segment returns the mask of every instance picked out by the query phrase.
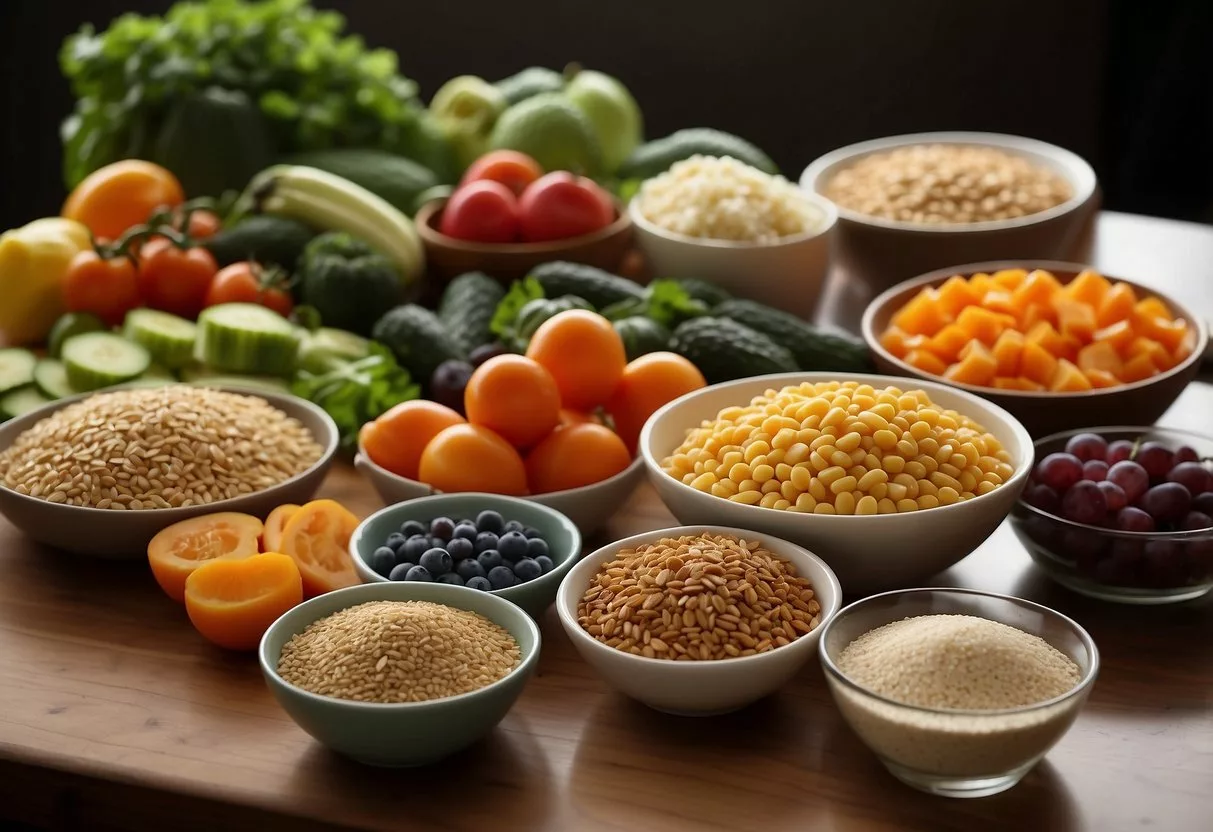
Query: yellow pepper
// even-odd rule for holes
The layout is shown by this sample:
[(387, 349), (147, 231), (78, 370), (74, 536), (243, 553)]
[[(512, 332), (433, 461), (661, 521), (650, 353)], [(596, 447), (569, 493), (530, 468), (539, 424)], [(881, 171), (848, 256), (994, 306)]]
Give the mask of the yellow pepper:
[(37, 344), (45, 341), (55, 321), (65, 310), (62, 287), (70, 262), (81, 251), (91, 247), (89, 232), (81, 223), (65, 218), (51, 217), (37, 220), (19, 228), (4, 232), (0, 239), (0, 344), (19, 346)]

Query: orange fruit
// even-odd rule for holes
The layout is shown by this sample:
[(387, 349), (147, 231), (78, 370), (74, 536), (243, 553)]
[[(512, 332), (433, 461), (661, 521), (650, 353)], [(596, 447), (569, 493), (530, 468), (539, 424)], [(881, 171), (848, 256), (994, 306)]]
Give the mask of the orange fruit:
[(168, 596), (179, 602), (184, 600), (186, 580), (202, 563), (212, 560), (246, 558), (259, 552), (258, 542), (263, 530), (263, 523), (254, 516), (232, 512), (223, 512), (190, 518), (167, 527), (154, 536), (148, 545), (149, 564), (157, 582)]
[(518, 496), (526, 494), (526, 475), (522, 458), (511, 444), (488, 428), (473, 424), (462, 424), (448, 428), (435, 437), (426, 447), (420, 462), (420, 480), (442, 492), (462, 492), (475, 491)]
[(531, 338), (526, 355), (547, 369), (555, 380), (564, 407), (580, 410), (590, 410), (606, 402), (620, 382), (627, 362), (624, 345), (618, 333), (606, 318), (587, 310), (570, 310), (557, 314), (540, 325)]
[(304, 595), (309, 598), (337, 589), (360, 584), (348, 548), (350, 539), (359, 522), (358, 518), (334, 500), (321, 499), (310, 502), (300, 507), (286, 523), (281, 536), (280, 551), (293, 559), (301, 575)]
[(281, 542), (282, 533), (287, 521), (297, 512), (300, 506), (293, 504), (285, 504), (273, 509), (266, 519), (261, 537), (261, 551), (266, 552), (279, 551)]
[(295, 561), (282, 553), (265, 553), (238, 560), (223, 559), (207, 562), (194, 571), (186, 581), (184, 600), (191, 623), (205, 638), (224, 648), (244, 651), (256, 649), (264, 633), (276, 619), (302, 601), (303, 592), (301, 576)]
[(79, 221), (91, 230), (95, 236), (116, 240), (132, 226), (145, 223), (156, 210), (179, 206), (185, 198), (182, 186), (170, 171), (153, 163), (136, 159), (129, 159), (107, 165), (89, 174), (72, 190), (62, 208), (61, 216)]
[(654, 352), (639, 357), (627, 365), (620, 384), (605, 408), (612, 418), (616, 430), (631, 452), (635, 453), (640, 433), (649, 416), (666, 404), (683, 395), (706, 386), (706, 380), (695, 365), (681, 356), (670, 352)]
[(631, 464), (632, 457), (621, 438), (606, 426), (590, 423), (581, 423), (558, 428), (531, 451), (526, 460), (527, 480), (532, 493), (544, 493), (586, 486), (609, 478), (621, 472)]
[(465, 408), (468, 422), (488, 428), (518, 448), (531, 447), (554, 429), (558, 425), (561, 399), (555, 380), (541, 365), (530, 359), (519, 355), (502, 355), (490, 359), (475, 370), (465, 389)]
[(416, 480), (419, 474), (419, 464), (422, 452), (431, 439), (446, 428), (465, 421), (461, 415), (452, 409), (432, 401), (417, 399), (398, 404), (373, 421), (364, 425), (360, 433), (360, 445), (372, 461), (389, 471), (403, 477)]

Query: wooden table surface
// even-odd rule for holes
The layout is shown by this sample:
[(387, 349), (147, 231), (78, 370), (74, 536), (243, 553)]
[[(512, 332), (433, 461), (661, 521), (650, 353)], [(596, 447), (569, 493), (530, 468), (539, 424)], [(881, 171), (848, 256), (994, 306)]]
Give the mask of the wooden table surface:
[[(178, 829), (589, 830), (1037, 830), (1208, 830), (1213, 816), (1213, 598), (1172, 607), (1134, 608), (1085, 600), (1047, 582), (1004, 524), (979, 550), (931, 583), (975, 587), (1031, 598), (1072, 615), (1091, 631), (1102, 651), (1103, 669), (1087, 706), (1069, 734), (1017, 788), (996, 797), (960, 802), (920, 794), (893, 780), (840, 720), (815, 661), (784, 691), (735, 715), (699, 720), (662, 716), (611, 691), (576, 656), (550, 609), (542, 622), (544, 648), (537, 676), (499, 728), (480, 744), (430, 769), (393, 771), (365, 768), (324, 750), (294, 725), (270, 698), (253, 659), (214, 650), (193, 632), (183, 610), (160, 593), (143, 563), (109, 564), (83, 560), (33, 546), (0, 519), (0, 818), (43, 828), (93, 830)], [(1213, 317), (1213, 293), (1203, 271), (1213, 260), (1213, 229), (1107, 214), (1100, 225), (1094, 262), (1182, 296)], [(617, 538), (675, 522), (647, 484), (612, 521), (603, 537)], [(1186, 392), (1161, 422), (1207, 432), (1213, 386), (1196, 383)], [(344, 465), (333, 472), (323, 491), (363, 516), (379, 507), (369, 487)]]

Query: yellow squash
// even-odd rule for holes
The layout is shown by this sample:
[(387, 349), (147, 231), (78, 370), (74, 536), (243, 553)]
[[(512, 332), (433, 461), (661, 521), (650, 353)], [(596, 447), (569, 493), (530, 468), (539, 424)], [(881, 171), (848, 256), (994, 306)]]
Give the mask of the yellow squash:
[(0, 344), (16, 347), (44, 342), (54, 322), (65, 310), (61, 285), (70, 263), (77, 253), (91, 246), (89, 232), (82, 224), (70, 219), (51, 217), (37, 220), (26, 225), (0, 234), (0, 318)]

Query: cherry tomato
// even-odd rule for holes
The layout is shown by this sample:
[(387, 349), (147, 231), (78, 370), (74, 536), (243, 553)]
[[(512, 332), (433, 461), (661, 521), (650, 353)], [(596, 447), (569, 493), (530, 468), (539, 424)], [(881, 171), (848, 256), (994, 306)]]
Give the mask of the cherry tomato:
[(534, 182), (525, 190), (519, 200), (518, 207), (522, 238), (527, 241), (535, 242), (570, 238), (585, 235), (604, 228), (613, 222), (615, 211), (610, 199), (602, 189), (591, 180), (562, 171), (547, 174)]
[(626, 469), (632, 463), (632, 456), (619, 436), (605, 426), (591, 423), (562, 426), (550, 434), (530, 452), (525, 461), (528, 484), (532, 493), (546, 493), (590, 485), (609, 478)]
[[(186, 232), (189, 237), (194, 240), (202, 240), (212, 237), (217, 233), (221, 226), (219, 218), (214, 212), (204, 209), (196, 209), (191, 212)], [(173, 220), (175, 228), (180, 223), (180, 212), (175, 212)]]
[(209, 251), (200, 247), (181, 248), (164, 238), (155, 238), (141, 247), (138, 274), (140, 291), (148, 307), (192, 319), (204, 308), (208, 291), (217, 271), (217, 264)]
[(499, 182), (519, 196), (530, 184), (543, 176), (543, 169), (534, 159), (518, 151), (504, 149), (490, 152), (482, 156), (469, 167), (462, 178), (461, 186), (475, 181), (488, 180)]
[(375, 420), (364, 425), (360, 431), (360, 446), (372, 461), (389, 471), (405, 478), (418, 479), (420, 460), (425, 448), (436, 435), (452, 425), (464, 423), (464, 419), (455, 411), (435, 402), (419, 399), (400, 403)]
[(627, 364), (625, 347), (618, 333), (606, 318), (588, 310), (569, 310), (557, 314), (540, 325), (531, 338), (525, 355), (546, 369), (555, 380), (564, 407), (579, 410), (590, 410), (605, 403), (616, 390)]
[(559, 422), (560, 396), (556, 383), (546, 369), (528, 358), (516, 355), (503, 355), (489, 360), (476, 369), (465, 388), (465, 410), (469, 422), (489, 428), (517, 447), (526, 448), (535, 444), (555, 428)]
[(260, 304), (286, 317), (292, 312), (294, 304), (284, 277), (272, 270), (268, 270), (253, 262), (241, 261), (229, 265), (218, 271), (210, 282), (204, 300), (204, 308), (226, 303), (239, 302)]
[(447, 202), (442, 212), (439, 230), (445, 235), (459, 239), (484, 243), (504, 243), (516, 241), (519, 231), (518, 204), (513, 192), (503, 184), (489, 180), (481, 180), (459, 187)]
[(509, 442), (488, 428), (469, 424), (455, 424), (441, 431), (426, 445), (419, 462), (419, 478), (439, 491), (448, 492), (474, 491), (519, 496), (526, 493), (526, 474), (523, 460)]
[(105, 260), (95, 250), (86, 250), (77, 254), (70, 263), (63, 284), (65, 305), (69, 311), (92, 313), (112, 327), (122, 322), (127, 312), (142, 305), (137, 270), (133, 262), (127, 256)]
[(79, 221), (89, 228), (95, 236), (116, 239), (132, 226), (143, 223), (158, 209), (175, 207), (184, 201), (184, 193), (181, 185), (174, 175), (163, 167), (146, 161), (131, 159), (107, 165), (90, 174), (75, 187), (64, 204), (61, 212), (62, 216)]
[(694, 364), (681, 356), (670, 352), (655, 352), (638, 357), (627, 365), (620, 382), (606, 407), (617, 432), (631, 451), (635, 452), (640, 432), (645, 423), (654, 412), (676, 398), (706, 386), (704, 376)]

